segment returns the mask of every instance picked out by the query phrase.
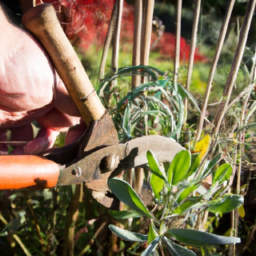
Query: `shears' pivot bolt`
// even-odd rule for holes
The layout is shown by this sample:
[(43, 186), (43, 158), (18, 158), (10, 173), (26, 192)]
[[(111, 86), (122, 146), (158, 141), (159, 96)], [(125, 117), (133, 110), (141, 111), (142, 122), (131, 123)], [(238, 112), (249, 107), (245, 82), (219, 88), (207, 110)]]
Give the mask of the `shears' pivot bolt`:
[(76, 177), (80, 177), (82, 173), (82, 171), (80, 167), (76, 167), (72, 170), (72, 174), (76, 176)]

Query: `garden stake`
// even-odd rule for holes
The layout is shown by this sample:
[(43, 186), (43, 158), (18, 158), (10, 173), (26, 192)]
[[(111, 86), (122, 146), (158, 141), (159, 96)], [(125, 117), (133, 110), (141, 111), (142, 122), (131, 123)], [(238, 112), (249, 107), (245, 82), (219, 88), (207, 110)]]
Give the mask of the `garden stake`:
[[(143, 4), (143, 0), (138, 0), (136, 1), (135, 2), (134, 22), (134, 30), (133, 45), (133, 49), (132, 66), (137, 66), (141, 64), (141, 40), (142, 22)], [(139, 86), (141, 78), (141, 76), (133, 74), (132, 81), (132, 88)]]
[[(133, 51), (132, 64), (133, 66), (137, 66), (140, 65), (140, 57), (141, 37), (141, 29), (143, 6), (143, 0), (138, 0), (136, 1), (135, 2), (134, 22), (134, 26), (133, 45)], [(135, 72), (132, 76), (132, 88), (139, 86), (141, 77), (137, 75)], [(127, 173), (127, 180), (133, 187), (133, 183), (132, 170), (129, 170)], [(139, 170), (138, 170), (139, 172), (141, 171)]]
[(182, 0), (178, 0), (177, 3), (177, 9), (176, 26), (176, 34), (175, 51), (174, 69), (174, 85), (177, 92), (177, 85), (178, 73), (180, 58), (180, 46), (181, 28), (181, 24), (182, 6)]
[[(118, 3), (118, 7), (116, 24), (116, 28), (114, 32), (112, 43), (112, 59), (111, 63), (112, 69), (112, 74), (114, 75), (118, 70), (119, 49), (120, 39), (121, 23), (122, 19), (123, 5), (123, 0), (117, 0), (116, 3)], [(109, 102), (112, 95), (111, 91), (107, 93), (105, 93), (104, 99), (107, 105), (111, 104)], [(109, 88), (108, 91), (110, 91), (115, 87), (117, 86), (117, 79), (113, 79)]]
[(200, 138), (202, 130), (204, 124), (205, 116), (206, 111), (211, 90), (212, 88), (213, 80), (216, 70), (218, 62), (223, 45), (226, 35), (230, 19), (235, 2), (235, 0), (230, 0), (226, 12), (223, 24), (222, 25), (216, 49), (215, 54), (208, 78), (206, 92), (205, 92), (203, 105), (200, 116), (198, 125), (197, 127), (196, 142), (200, 140)]
[(105, 67), (108, 53), (112, 40), (115, 29), (116, 31), (116, 27), (118, 16), (118, 9), (119, 1), (115, 1), (115, 3), (112, 12), (111, 18), (109, 23), (108, 30), (105, 40), (104, 46), (103, 47), (103, 51), (101, 59), (100, 67), (99, 78), (100, 81), (104, 79), (105, 77)]
[[(141, 35), (140, 56), (140, 64), (147, 66), (149, 61), (150, 46), (151, 42), (152, 25), (154, 6), (154, 0), (143, 0), (142, 16), (141, 27), (142, 25), (141, 31)], [(142, 189), (144, 176), (144, 172), (143, 168), (136, 168), (135, 173), (134, 184), (134, 188), (136, 192), (140, 195)], [(141, 77), (141, 82), (144, 83), (148, 82), (146, 77), (143, 73)], [(149, 135), (147, 133), (147, 116), (145, 116), (145, 135)], [(147, 107), (146, 105), (145, 108)]]
[[(191, 90), (190, 89), (191, 80), (192, 76), (194, 60), (195, 51), (196, 47), (197, 35), (199, 21), (201, 4), (201, 0), (197, 0), (195, 9), (193, 25), (191, 42), (190, 47), (189, 59), (187, 76), (186, 87), (187, 91)], [(185, 123), (187, 118), (188, 104), (188, 100), (186, 97), (184, 105), (185, 109), (185, 114), (184, 123)]]
[(224, 116), (233, 90), (233, 87), (235, 83), (237, 75), (241, 62), (245, 47), (252, 19), (254, 12), (256, 1), (256, 0), (249, 0), (248, 5), (247, 3), (247, 8), (242, 27), (240, 32), (239, 39), (239, 40), (233, 60), (231, 68), (225, 87), (223, 94), (223, 98), (221, 104), (220, 104), (215, 117), (214, 121), (215, 129), (214, 127), (214, 132), (215, 136), (217, 136)]

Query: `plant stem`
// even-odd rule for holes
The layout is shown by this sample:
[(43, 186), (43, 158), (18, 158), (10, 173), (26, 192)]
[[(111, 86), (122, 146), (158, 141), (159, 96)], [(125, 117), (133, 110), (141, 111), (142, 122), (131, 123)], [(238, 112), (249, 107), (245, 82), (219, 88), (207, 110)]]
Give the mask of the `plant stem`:
[(199, 121), (197, 128), (196, 140), (197, 142), (200, 138), (201, 134), (204, 123), (205, 115), (209, 99), (210, 94), (212, 87), (213, 80), (217, 65), (220, 55), (223, 45), (228, 27), (228, 26), (235, 1), (236, 0), (230, 0), (226, 12), (223, 24), (222, 25), (219, 37), (217, 44), (215, 55), (213, 61), (208, 78), (207, 86), (206, 91), (204, 96), (204, 100)]
[[(8, 234), (13, 237), (15, 241), (19, 244), (24, 253), (24, 255), (28, 256), (32, 256), (32, 255), (21, 240), (18, 235), (14, 234), (10, 234), (12, 233)], [(0, 211), (0, 221), (5, 225), (9, 224), (8, 223), (2, 215)]]
[(83, 184), (77, 184), (75, 188), (75, 192), (71, 202), (68, 214), (68, 219), (67, 224), (65, 228), (64, 235), (64, 245), (63, 256), (74, 256), (74, 238), (75, 226), (78, 218), (79, 212), (79, 205), (82, 200), (83, 196)]
[[(189, 60), (187, 77), (186, 86), (187, 91), (191, 90), (190, 89), (191, 80), (192, 76), (194, 60), (195, 48), (196, 50), (197, 35), (199, 20), (200, 14), (201, 0), (196, 0), (196, 5), (195, 9), (193, 25), (192, 32), (192, 36), (191, 40), (190, 49)], [(185, 102), (185, 114), (184, 123), (186, 122), (188, 109), (188, 100), (186, 97)]]
[(34, 211), (31, 205), (31, 199), (28, 199), (27, 202), (27, 204), (31, 214), (34, 221), (34, 223), (36, 231), (37, 234), (41, 245), (45, 244), (44, 243), (44, 240), (40, 233), (40, 227), (38, 222)]
[(249, 0), (246, 12), (241, 30), (239, 37), (239, 41), (238, 44), (232, 64), (230, 73), (229, 74), (225, 87), (223, 94), (223, 98), (221, 103), (219, 106), (214, 122), (215, 126), (214, 131), (215, 136), (217, 136), (218, 132), (219, 132), (220, 126), (227, 108), (228, 103), (230, 99), (236, 79), (237, 75), (241, 62), (245, 47), (250, 27), (255, 8), (256, 0)]

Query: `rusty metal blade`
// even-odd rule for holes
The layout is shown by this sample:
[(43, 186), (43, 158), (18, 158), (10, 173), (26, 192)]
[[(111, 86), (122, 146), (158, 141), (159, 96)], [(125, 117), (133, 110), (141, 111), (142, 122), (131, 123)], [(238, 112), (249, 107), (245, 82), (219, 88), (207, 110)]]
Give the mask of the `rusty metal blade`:
[[(104, 191), (105, 193), (107, 186), (107, 180), (111, 174), (111, 177), (116, 176), (125, 171), (131, 168), (147, 164), (146, 152), (149, 150), (153, 151), (159, 162), (171, 162), (176, 153), (184, 149), (184, 148), (173, 139), (160, 136), (146, 136), (134, 139), (124, 144), (118, 144), (101, 149), (89, 155), (61, 171), (58, 183), (58, 185), (65, 185), (76, 184), (84, 182), (89, 182), (97, 181), (101, 184), (99, 189), (95, 188), (92, 190)], [(105, 183), (105, 186), (101, 185)]]

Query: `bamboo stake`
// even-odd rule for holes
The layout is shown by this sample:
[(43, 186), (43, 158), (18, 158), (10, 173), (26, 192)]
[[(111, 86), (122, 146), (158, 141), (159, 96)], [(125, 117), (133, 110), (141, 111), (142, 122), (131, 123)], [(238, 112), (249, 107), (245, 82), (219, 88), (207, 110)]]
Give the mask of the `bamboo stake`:
[[(135, 66), (142, 64), (140, 63), (141, 59), (140, 60), (141, 41), (141, 33), (142, 27), (141, 23), (142, 23), (143, 0), (136, 0), (135, 3), (135, 9), (134, 18), (135, 16), (134, 25), (134, 29), (133, 48), (133, 54), (132, 65)], [(132, 77), (132, 88), (133, 88), (137, 87), (140, 83), (140, 76), (137, 75)]]
[(107, 57), (108, 52), (110, 47), (114, 32), (115, 31), (118, 17), (118, 7), (120, 3), (119, 2), (121, 1), (116, 1), (113, 9), (109, 25), (107, 34), (106, 36), (104, 45), (103, 50), (100, 66), (99, 78), (100, 80), (104, 79), (105, 75), (105, 68)]
[(177, 87), (178, 71), (179, 67), (180, 57), (180, 45), (181, 29), (181, 25), (182, 7), (182, 0), (178, 0), (177, 3), (177, 9), (176, 26), (176, 35), (175, 52), (174, 70), (174, 85), (176, 89)]
[[(188, 92), (190, 89), (190, 85), (192, 76), (194, 60), (195, 49), (196, 47), (197, 36), (198, 26), (200, 14), (201, 0), (197, 0), (196, 3), (195, 11), (192, 31), (192, 35), (190, 49), (189, 61), (188, 68), (188, 73), (187, 75), (186, 88)], [(185, 99), (185, 116), (184, 121), (185, 123), (187, 118), (188, 104), (188, 99)]]
[[(152, 29), (152, 25), (154, 6), (154, 0), (143, 0), (143, 12), (142, 23), (141, 44), (141, 56), (140, 60), (142, 65), (148, 65), (149, 63), (149, 58), (151, 39)], [(134, 188), (137, 193), (140, 194), (142, 189), (144, 176), (144, 169), (142, 168), (135, 168), (135, 173)], [(141, 79), (142, 83), (148, 82), (146, 76), (142, 76)], [(147, 118), (145, 118), (145, 125), (147, 125)], [(147, 134), (147, 128), (146, 130), (146, 136)]]
[(220, 104), (216, 115), (213, 123), (215, 124), (214, 133), (216, 137), (218, 134), (222, 120), (223, 120), (225, 112), (231, 96), (236, 79), (243, 55), (247, 39), (251, 23), (254, 12), (256, 1), (256, 0), (249, 0), (246, 12), (241, 30), (239, 37), (239, 41), (238, 44), (232, 64), (230, 73), (229, 74), (225, 87), (223, 94), (223, 98), (221, 104)]
[[(113, 44), (112, 61), (112, 72), (115, 73), (118, 69), (119, 48), (120, 40), (120, 36), (121, 26), (123, 7), (123, 0), (116, 0), (116, 1), (118, 4), (117, 19), (116, 24), (116, 28), (113, 40)], [(115, 79), (114, 81), (116, 81)]]
[[(136, 0), (135, 3), (135, 7), (134, 18), (135, 16), (134, 25), (134, 29), (133, 48), (133, 54), (132, 65), (135, 66), (140, 65), (140, 61), (141, 33), (142, 28), (141, 25), (142, 22), (143, 0)], [(140, 76), (137, 75), (133, 75), (132, 78), (132, 88), (133, 88), (137, 87), (140, 83)], [(129, 182), (132, 186), (132, 169), (128, 171), (127, 172), (127, 182)]]
[(203, 126), (204, 125), (205, 115), (210, 94), (212, 87), (212, 86), (214, 75), (216, 71), (217, 65), (220, 55), (227, 32), (228, 26), (233, 8), (235, 1), (236, 0), (230, 0), (229, 3), (221, 29), (219, 37), (217, 44), (215, 55), (213, 61), (208, 78), (207, 87), (204, 97), (204, 100), (202, 109), (199, 121), (197, 128), (196, 140), (197, 142), (200, 138)]
[[(142, 29), (141, 48), (141, 64), (144, 65), (148, 65), (149, 61), (150, 47), (151, 42), (152, 26), (153, 15), (154, 7), (154, 0), (143, 0), (143, 14)], [(141, 82), (145, 82), (146, 77), (143, 77), (143, 81)]]

